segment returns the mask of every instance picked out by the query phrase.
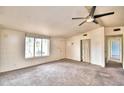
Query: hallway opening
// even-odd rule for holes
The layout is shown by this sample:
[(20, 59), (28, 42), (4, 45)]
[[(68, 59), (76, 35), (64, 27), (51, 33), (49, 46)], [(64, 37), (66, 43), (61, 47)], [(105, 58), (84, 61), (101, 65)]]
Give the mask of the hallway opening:
[(120, 35), (118, 36), (108, 36), (106, 40), (106, 66), (109, 67), (120, 67), (121, 66), (122, 68), (123, 57), (122, 59), (123, 55), (123, 52), (122, 54), (123, 49), (122, 36)]

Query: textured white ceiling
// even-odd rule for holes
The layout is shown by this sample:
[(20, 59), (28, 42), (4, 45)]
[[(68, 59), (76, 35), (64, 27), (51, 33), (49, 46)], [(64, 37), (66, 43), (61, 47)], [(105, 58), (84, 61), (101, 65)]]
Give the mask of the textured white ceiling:
[(100, 18), (101, 24), (106, 27), (113, 27), (120, 26), (124, 26), (124, 20), (123, 22), (124, 18), (124, 6), (117, 6), (109, 7), (111, 6), (108, 6), (104, 7), (97, 7), (96, 12), (97, 14), (109, 12), (113, 11), (116, 13), (113, 15), (102, 17)]
[[(93, 23), (87, 23), (79, 27), (78, 24), (82, 22), (84, 20), (73, 20), (70, 18), (75, 17), (82, 16), (84, 17), (88, 15), (88, 10), (86, 7), (80, 6), (38, 6), (27, 7), (25, 6), (16, 6), (12, 7), (0, 7), (0, 24), (6, 27), (13, 29), (17, 29), (21, 31), (23, 31), (37, 33), (52, 36), (59, 36), (66, 37), (81, 33), (82, 32), (88, 31), (100, 27), (100, 25), (97, 25)], [(124, 11), (124, 7), (99, 7), (99, 5), (96, 9), (95, 15), (96, 14), (98, 14), (113, 11), (116, 13), (113, 15), (107, 16), (99, 19), (100, 24), (104, 26), (124, 26), (124, 16), (123, 18)]]

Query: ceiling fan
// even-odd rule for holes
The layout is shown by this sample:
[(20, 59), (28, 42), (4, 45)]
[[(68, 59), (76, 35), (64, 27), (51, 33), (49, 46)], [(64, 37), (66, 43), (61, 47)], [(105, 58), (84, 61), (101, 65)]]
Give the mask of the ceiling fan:
[(80, 17), (72, 18), (72, 20), (82, 19), (85, 20), (78, 25), (80, 26), (86, 22), (93, 22), (97, 24), (99, 23), (96, 21), (96, 19), (101, 17), (111, 15), (115, 13), (113, 12), (109, 12), (107, 13), (94, 15), (96, 8), (96, 6), (93, 6), (88, 16), (86, 17)]

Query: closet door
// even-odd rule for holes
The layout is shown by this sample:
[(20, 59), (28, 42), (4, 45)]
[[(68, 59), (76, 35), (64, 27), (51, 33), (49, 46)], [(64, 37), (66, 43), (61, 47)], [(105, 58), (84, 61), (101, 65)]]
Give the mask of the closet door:
[(88, 62), (89, 64), (90, 60), (90, 39), (86, 39), (82, 40), (82, 61), (84, 62)]

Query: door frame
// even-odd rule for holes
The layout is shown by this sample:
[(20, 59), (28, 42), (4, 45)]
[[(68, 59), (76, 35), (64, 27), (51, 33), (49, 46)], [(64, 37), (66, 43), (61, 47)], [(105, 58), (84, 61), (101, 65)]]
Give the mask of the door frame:
[(86, 63), (91, 63), (91, 39), (81, 39), (80, 42), (80, 61), (83, 62), (83, 58), (82, 47), (83, 40), (89, 40), (89, 55), (90, 61)]
[[(114, 61), (121, 62), (123, 65), (123, 35), (115, 35), (113, 36), (106, 36), (106, 49), (107, 47), (106, 52), (106, 59), (107, 57), (106, 62), (107, 64), (108, 62), (109, 61)], [(111, 44), (109, 44), (109, 40), (113, 38), (120, 38), (121, 40), (121, 47), (120, 45), (121, 49), (121, 54), (120, 52), (121, 57), (120, 61), (116, 60), (110, 58), (111, 53), (109, 52), (111, 52), (109, 48)]]
[(82, 57), (83, 56), (82, 49), (82, 40), (80, 40), (80, 61), (83, 62)]

